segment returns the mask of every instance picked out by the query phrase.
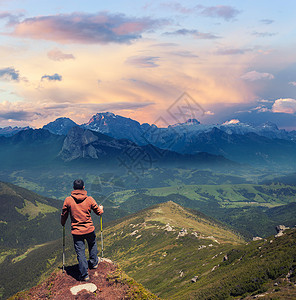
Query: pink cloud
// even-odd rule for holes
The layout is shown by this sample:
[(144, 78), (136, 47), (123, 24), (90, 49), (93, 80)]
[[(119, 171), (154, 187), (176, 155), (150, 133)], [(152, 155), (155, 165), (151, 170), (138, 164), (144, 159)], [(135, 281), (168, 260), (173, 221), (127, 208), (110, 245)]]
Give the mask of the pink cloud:
[(158, 67), (157, 61), (159, 60), (159, 57), (145, 56), (135, 56), (128, 58), (126, 61), (126, 63), (134, 65), (137, 67), (143, 68), (147, 68)]
[(229, 125), (241, 123), (240, 122), (238, 119), (232, 119), (232, 120), (224, 122), (222, 125)]
[(61, 61), (71, 59), (75, 59), (74, 55), (72, 54), (68, 54), (64, 53), (61, 51), (57, 49), (54, 49), (50, 51), (47, 54), (48, 58), (55, 61)]
[(104, 12), (100, 13), (94, 14), (79, 13), (44, 16), (28, 18), (20, 22), (13, 24), (13, 30), (9, 35), (34, 39), (50, 40), (62, 43), (83, 43), (87, 44), (92, 43), (104, 44), (113, 42), (118, 43), (129, 43), (134, 40), (141, 38), (141, 34), (149, 30), (160, 27), (168, 21), (148, 18), (134, 18), (128, 17), (122, 14), (111, 14)]
[(274, 79), (274, 75), (273, 75), (269, 73), (262, 73), (255, 71), (251, 71), (242, 75), (241, 78), (248, 81), (255, 81), (263, 79), (270, 79), (268, 80)]
[(215, 115), (215, 113), (209, 110), (207, 111), (205, 111), (204, 114), (207, 115)]
[(281, 113), (285, 113), (292, 114), (296, 113), (296, 100), (291, 98), (288, 98), (284, 99), (277, 99), (273, 105), (272, 107), (272, 111), (274, 112)]

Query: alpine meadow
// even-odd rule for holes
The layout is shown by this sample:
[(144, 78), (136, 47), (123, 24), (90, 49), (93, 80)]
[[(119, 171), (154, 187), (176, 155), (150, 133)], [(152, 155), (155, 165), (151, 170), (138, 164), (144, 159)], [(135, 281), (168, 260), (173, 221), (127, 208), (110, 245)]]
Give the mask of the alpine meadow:
[(296, 63), (294, 29), (296, 1), (287, 0), (283, 6), (275, 0), (249, 1), (220, 0), (198, 1), (81, 1), (52, 1), (45, 4), (35, 0), (0, 0), (0, 299), (20, 300), (43, 299), (181, 299), (217, 300), (240, 299), (296, 299)]

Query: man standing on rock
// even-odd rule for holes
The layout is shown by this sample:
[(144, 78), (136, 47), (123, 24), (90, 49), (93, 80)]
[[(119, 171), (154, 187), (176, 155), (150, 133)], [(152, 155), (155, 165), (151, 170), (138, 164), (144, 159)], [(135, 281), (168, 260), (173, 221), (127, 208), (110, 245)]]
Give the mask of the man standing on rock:
[(91, 209), (98, 215), (103, 214), (103, 206), (97, 204), (93, 198), (87, 195), (83, 180), (79, 179), (74, 181), (73, 186), (74, 190), (71, 192), (71, 196), (67, 197), (64, 202), (61, 215), (61, 224), (64, 226), (68, 217), (69, 212), (71, 219), (71, 232), (73, 236), (74, 246), (76, 252), (79, 265), (80, 276), (80, 280), (85, 281), (89, 281), (88, 268), (88, 263), (85, 254), (85, 239), (88, 244), (90, 268), (98, 268), (98, 253), (96, 241), (96, 236), (94, 230), (95, 229), (91, 217)]

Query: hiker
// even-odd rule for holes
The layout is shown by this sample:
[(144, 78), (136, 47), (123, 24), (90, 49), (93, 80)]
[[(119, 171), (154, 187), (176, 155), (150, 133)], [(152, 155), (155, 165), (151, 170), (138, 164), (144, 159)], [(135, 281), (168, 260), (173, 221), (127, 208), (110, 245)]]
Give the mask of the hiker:
[(95, 270), (98, 266), (98, 251), (96, 241), (96, 236), (94, 230), (95, 229), (91, 217), (91, 209), (98, 215), (103, 214), (103, 206), (97, 204), (95, 200), (91, 196), (87, 196), (83, 180), (78, 179), (73, 182), (73, 191), (71, 192), (71, 196), (67, 197), (64, 202), (61, 215), (61, 224), (64, 226), (68, 217), (69, 212), (71, 219), (71, 232), (73, 236), (74, 246), (77, 255), (77, 259), (79, 264), (80, 278), (81, 281), (89, 281), (88, 268), (88, 263), (85, 254), (85, 240), (87, 241), (89, 253), (89, 267)]

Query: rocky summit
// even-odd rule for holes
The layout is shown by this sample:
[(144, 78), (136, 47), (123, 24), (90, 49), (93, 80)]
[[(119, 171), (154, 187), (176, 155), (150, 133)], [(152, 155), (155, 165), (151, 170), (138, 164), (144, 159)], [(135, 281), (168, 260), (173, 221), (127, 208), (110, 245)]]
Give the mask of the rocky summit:
[(62, 117), (61, 117), (52, 122), (48, 123), (48, 124), (43, 126), (43, 129), (45, 129), (49, 131), (54, 134), (63, 135), (67, 135), (68, 131), (73, 127), (78, 126), (75, 122), (68, 118)]
[(95, 270), (89, 270), (90, 279), (87, 283), (78, 281), (79, 276), (78, 265), (66, 266), (64, 274), (61, 270), (53, 272), (47, 280), (25, 292), (20, 292), (10, 298), (16, 300), (31, 299), (29, 300), (49, 299), (62, 300), (67, 299), (71, 300), (78, 299), (106, 299), (110, 300), (125, 299), (147, 299), (158, 299), (153, 294), (147, 291), (133, 280), (130, 278), (110, 260), (103, 260)]

